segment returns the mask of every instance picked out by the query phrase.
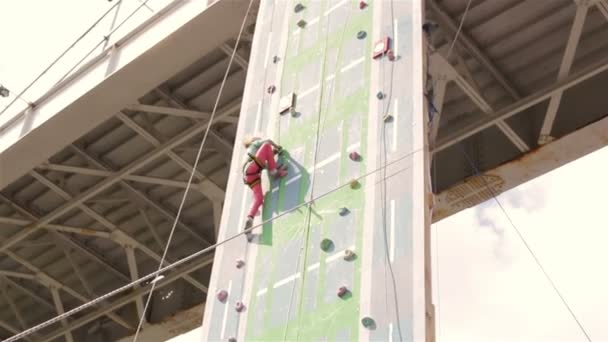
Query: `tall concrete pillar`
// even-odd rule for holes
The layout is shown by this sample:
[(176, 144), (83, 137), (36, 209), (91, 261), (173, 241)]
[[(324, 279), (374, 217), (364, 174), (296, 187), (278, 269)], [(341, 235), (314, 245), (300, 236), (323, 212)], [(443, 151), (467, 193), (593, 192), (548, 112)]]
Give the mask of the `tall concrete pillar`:
[[(424, 57), (421, 0), (370, 1), (366, 3), (353, 0), (313, 0), (303, 1), (261, 0), (237, 137), (238, 141), (248, 134), (270, 137), (289, 152), (281, 160), (289, 166), (289, 176), (279, 181), (264, 180), (265, 206), (255, 223), (266, 222), (254, 232), (252, 243), (241, 236), (217, 248), (203, 323), (203, 341), (319, 341), (433, 341), (430, 287), (428, 236), (430, 221), (427, 133), (428, 118), (423, 99)], [(240, 233), (251, 201), (250, 191), (242, 182), (242, 165), (246, 158), (244, 148), (236, 143), (219, 236), (220, 241)], [(227, 297), (220, 301), (218, 291), (226, 291)], [(241, 268), (236, 266), (239, 259), (245, 261)]]

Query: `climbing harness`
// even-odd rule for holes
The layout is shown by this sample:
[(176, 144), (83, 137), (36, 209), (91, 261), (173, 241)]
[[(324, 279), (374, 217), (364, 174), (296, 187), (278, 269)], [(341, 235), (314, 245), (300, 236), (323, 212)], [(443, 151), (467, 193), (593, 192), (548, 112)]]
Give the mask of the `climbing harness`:
[[(243, 182), (251, 188), (252, 188), (261, 182), (261, 173), (264, 168), (264, 166), (257, 157), (250, 153), (247, 153), (249, 159), (244, 163), (243, 168)], [(255, 171), (251, 172), (247, 172), (247, 170), (251, 164), (251, 163), (255, 163), (259, 168)], [(255, 179), (248, 181), (249, 176), (257, 176)]]

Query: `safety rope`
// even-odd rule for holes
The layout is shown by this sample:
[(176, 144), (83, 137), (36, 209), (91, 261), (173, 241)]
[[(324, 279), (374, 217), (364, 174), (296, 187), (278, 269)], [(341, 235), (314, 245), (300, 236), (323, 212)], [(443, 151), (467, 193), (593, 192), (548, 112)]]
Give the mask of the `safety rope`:
[[(300, 325), (301, 317), (300, 313), (303, 300), (303, 292), (306, 275), (305, 269), (308, 258), (308, 246), (310, 234), (310, 230), (312, 211), (312, 203), (307, 207), (306, 219), (303, 228), (304, 237), (301, 245), (296, 264), (296, 269), (300, 269), (300, 261), (302, 258), (302, 254), (304, 254), (304, 259), (302, 263), (303, 267), (302, 275), (299, 281), (294, 282), (292, 286), (292, 291), (290, 295), (290, 304), (288, 310), (287, 322), (285, 328), (284, 337), (285, 342), (289, 328), (289, 316), (292, 308), (293, 296), (297, 288), (299, 288), (297, 321), (298, 320), (296, 340), (299, 340)], [(317, 109), (318, 110), (313, 159), (311, 180), (309, 185), (311, 190), (310, 195), (310, 199), (314, 198), (314, 190), (316, 167), (318, 156), (318, 150), (320, 138), (321, 124), (321, 119), (323, 111), (324, 79), (324, 75), (326, 67), (328, 38), (329, 36), (329, 30), (327, 30), (325, 36), (325, 41), (323, 47), (323, 55), (325, 59), (322, 64), (322, 68), (320, 72), (320, 76), (319, 97)], [(329, 24), (329, 14), (327, 17), (327, 24)], [(297, 285), (302, 283), (302, 287)]]
[[(329, 41), (330, 34), (329, 27), (331, 20), (331, 14), (327, 14), (326, 27), (326, 33), (324, 47), (324, 56), (325, 60), (320, 73), (320, 84), (318, 108), (319, 114), (317, 118), (317, 125), (313, 163), (313, 170), (316, 171), (316, 167), (321, 137), (321, 133), (327, 121), (330, 104), (333, 97), (338, 78), (338, 69), (342, 55), (343, 50), (342, 46), (351, 16), (353, 3), (352, 2), (343, 26), (341, 34), (336, 46), (337, 50), (334, 68), (334, 77), (327, 92), (327, 101), (325, 101), (325, 77), (326, 71)], [(304, 245), (300, 252), (304, 251), (304, 259), (302, 269), (302, 278), (301, 276), (298, 309), (298, 325), (296, 337), (296, 341), (299, 341), (303, 303), (304, 286), (307, 274), (306, 269), (309, 254), (310, 232), (312, 216), (312, 206), (313, 202), (308, 208), (307, 223), (305, 224), (306, 232), (305, 240), (303, 241)], [(313, 172), (311, 180), (311, 198), (314, 198), (315, 171)], [(327, 2), (327, 7), (332, 3)]]
[[(163, 265), (178, 222), (196, 171), (205, 143), (214, 120), (221, 96), (232, 65), (237, 52), (244, 28), (254, 0), (250, 0), (247, 10), (243, 18), (237, 38), (227, 67), (222, 80), (214, 106), (201, 142), (183, 195), (173, 224), (158, 267), (157, 271), (161, 269)], [(145, 319), (147, 309), (149, 305), (155, 288), (156, 282), (153, 282), (151, 290), (149, 293), (136, 330), (133, 342), (137, 341), (139, 333)]]
[[(381, 187), (381, 195), (382, 199), (381, 204), (383, 236), (385, 259), (385, 273), (388, 265), (390, 275), (393, 293), (393, 302), (395, 309), (396, 322), (399, 340), (403, 341), (400, 316), (398, 295), (397, 286), (394, 271), (390, 262), (389, 247), (387, 232), (387, 217), (386, 208), (388, 199), (387, 196), (387, 188), (386, 175), (388, 155), (386, 137), (386, 124), (382, 125), (382, 157), (381, 164), (383, 165), (382, 170), (383, 179)], [(384, 98), (386, 102), (383, 118), (387, 117), (390, 111), (393, 94), (394, 72), (394, 62), (391, 62), (389, 76), (387, 97)], [(394, 37), (395, 32), (394, 15), (394, 1), (390, 0), (390, 13), (391, 33)], [(386, 59), (382, 58), (380, 62), (382, 82), (384, 87), (386, 84), (384, 79)], [(385, 288), (385, 295), (388, 296), (388, 289)], [(385, 309), (388, 310), (388, 304)], [(387, 285), (385, 280), (385, 286)]]

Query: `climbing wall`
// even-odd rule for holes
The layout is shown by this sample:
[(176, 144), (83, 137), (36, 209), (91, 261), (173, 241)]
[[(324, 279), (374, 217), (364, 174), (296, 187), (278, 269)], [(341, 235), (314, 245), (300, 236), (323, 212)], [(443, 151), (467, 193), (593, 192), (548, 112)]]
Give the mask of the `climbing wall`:
[[(420, 0), (371, 1), (367, 3), (351, 0), (261, 0), (236, 142), (249, 134), (270, 137), (287, 151), (280, 161), (289, 166), (289, 175), (279, 181), (264, 180), (265, 207), (256, 219), (257, 228), (250, 243), (241, 235), (217, 248), (204, 317), (202, 341), (366, 341), (424, 341), (430, 338), (425, 330), (425, 309), (430, 295), (425, 289), (425, 233), (429, 225), (428, 168), (426, 142), (426, 117), (423, 102), (423, 60)], [(245, 160), (244, 147), (236, 144), (223, 213), (219, 241), (241, 233), (251, 199), (250, 190), (242, 184), (241, 166)]]

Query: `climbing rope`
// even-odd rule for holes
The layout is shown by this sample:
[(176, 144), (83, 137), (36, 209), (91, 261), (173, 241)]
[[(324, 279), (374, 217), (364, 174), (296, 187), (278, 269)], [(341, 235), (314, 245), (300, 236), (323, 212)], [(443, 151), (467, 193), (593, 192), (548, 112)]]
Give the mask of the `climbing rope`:
[[(325, 58), (320, 75), (320, 80), (318, 110), (317, 125), (315, 140), (315, 147), (313, 161), (313, 172), (310, 185), (311, 189), (310, 199), (314, 198), (314, 190), (316, 167), (322, 131), (325, 126), (328, 115), (328, 111), (338, 78), (339, 66), (342, 54), (342, 46), (352, 12), (352, 4), (342, 28), (341, 36), (337, 44), (337, 52), (334, 67), (335, 76), (327, 93), (327, 100), (324, 107), (325, 92), (324, 88), (327, 62), (327, 49), (329, 45), (331, 13), (327, 13), (326, 26), (326, 31), (323, 56)], [(302, 278), (301, 276), (298, 309), (298, 325), (296, 337), (296, 341), (299, 341), (303, 303), (304, 286), (307, 274), (306, 269), (308, 258), (308, 251), (312, 214), (312, 205), (313, 201), (308, 207), (307, 217), (305, 227), (306, 231), (304, 245), (300, 252), (304, 251), (304, 259), (302, 269)], [(297, 286), (294, 281), (294, 287)], [(323, 115), (323, 120), (320, 119)]]
[[(393, 296), (393, 302), (395, 309), (396, 324), (400, 342), (403, 341), (399, 308), (399, 304), (397, 286), (394, 271), (390, 262), (389, 247), (387, 232), (387, 219), (386, 208), (388, 199), (387, 196), (387, 188), (386, 175), (388, 155), (387, 148), (387, 143), (386, 124), (382, 125), (382, 145), (381, 158), (382, 170), (381, 199), (382, 227), (385, 257), (385, 273), (387, 268), (390, 274)], [(391, 62), (389, 76), (387, 97), (385, 98), (386, 102), (383, 118), (388, 116), (390, 111), (393, 93), (394, 73), (394, 62)], [(390, 0), (390, 11), (391, 33), (394, 37), (395, 32), (394, 7), (394, 1)], [(380, 60), (382, 83), (384, 87), (386, 84), (384, 78), (385, 59)], [(388, 289), (385, 288), (385, 295), (388, 296)], [(388, 310), (388, 304), (385, 309)]]
[(468, 0), (468, 2), (465, 8), (465, 10), (462, 16), (460, 21), (459, 26), (451, 43), (447, 52), (446, 56), (446, 60), (448, 60), (451, 54), (453, 48), (455, 44), (462, 29), (464, 22), (469, 10), (472, 0)]
[[(196, 252), (145, 276), (131, 282), (106, 294), (96, 298), (64, 313), (37, 325), (20, 333), (10, 337), (2, 342), (15, 342), (38, 331), (67, 318), (75, 314), (100, 303), (120, 293), (139, 285), (148, 280), (153, 280), (164, 273), (191, 261), (214, 250), (219, 247), (239, 237), (297, 210), (346, 187), (351, 186), (349, 181), (325, 192), (309, 201), (304, 202), (273, 217), (227, 238), (202, 250)], [(358, 181), (380, 172), (383, 168), (376, 168), (354, 179)], [(419, 149), (401, 156), (388, 164), (389, 165), (393, 164), (410, 157), (423, 149)], [(411, 168), (411, 166), (400, 168), (386, 178), (392, 178)], [(153, 281), (152, 284), (157, 283)]]
[[(196, 171), (207, 137), (213, 123), (222, 93), (232, 65), (237, 52), (244, 28), (254, 0), (250, 0), (247, 10), (243, 18), (237, 38), (227, 67), (225, 72), (215, 101), (214, 106), (201, 142), (183, 195), (173, 224), (158, 267), (157, 272), (162, 268), (168, 251), (178, 222)], [(152, 287), (149, 293), (136, 330), (133, 342), (137, 341), (139, 333), (145, 319), (147, 309), (150, 303), (156, 284), (156, 282), (152, 282)], [(145, 1), (142, 5), (146, 3)]]

